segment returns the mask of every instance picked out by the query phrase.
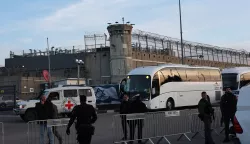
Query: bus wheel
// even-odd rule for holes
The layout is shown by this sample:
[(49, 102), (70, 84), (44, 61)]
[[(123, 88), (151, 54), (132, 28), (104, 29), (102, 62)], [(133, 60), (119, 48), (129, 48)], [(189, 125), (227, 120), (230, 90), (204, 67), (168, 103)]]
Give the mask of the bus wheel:
[(174, 100), (171, 98), (170, 97), (167, 101), (166, 105), (166, 109), (169, 110), (173, 110), (174, 108)]

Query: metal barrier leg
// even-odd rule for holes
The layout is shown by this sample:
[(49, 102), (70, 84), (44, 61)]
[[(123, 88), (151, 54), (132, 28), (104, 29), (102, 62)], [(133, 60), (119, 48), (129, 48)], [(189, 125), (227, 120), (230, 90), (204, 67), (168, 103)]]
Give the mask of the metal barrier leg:
[(191, 139), (195, 138), (199, 133), (203, 138), (205, 138), (200, 132), (196, 132), (192, 137)]
[(167, 138), (168, 137), (164, 136), (162, 137), (158, 140), (156, 144), (159, 144), (162, 140), (163, 138), (168, 144), (172, 144), (171, 143)]
[(191, 141), (189, 137), (184, 133), (185, 134), (181, 134), (179, 138), (176, 140), (179, 141), (184, 135), (188, 141)]
[(171, 143), (167, 138), (166, 136), (162, 137), (169, 143), (167, 144), (171, 144)]
[(163, 138), (168, 144), (172, 144), (171, 143), (167, 138), (168, 137), (164, 136), (160, 138), (156, 143), (157, 144), (159, 144), (162, 140)]
[(144, 142), (147, 143), (147, 141), (150, 141), (151, 144), (155, 144), (154, 143), (151, 139), (151, 138), (148, 139)]
[(217, 135), (219, 136), (220, 135), (215, 129), (211, 130), (214, 131), (216, 134)]
[(220, 132), (220, 135), (223, 131), (224, 133), (225, 128), (223, 128)]

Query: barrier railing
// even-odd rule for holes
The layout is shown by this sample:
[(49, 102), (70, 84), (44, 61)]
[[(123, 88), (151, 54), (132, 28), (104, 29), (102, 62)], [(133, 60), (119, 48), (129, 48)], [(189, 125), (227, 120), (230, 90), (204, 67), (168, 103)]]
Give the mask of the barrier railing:
[[(195, 133), (194, 134), (191, 138), (193, 139), (194, 138), (199, 134), (204, 138), (204, 136), (200, 133), (204, 132), (204, 124), (200, 119), (198, 116), (198, 113), (193, 113), (195, 114), (191, 114), (191, 122), (192, 120), (191, 127), (191, 133)], [(221, 109), (215, 109), (214, 114), (214, 119), (212, 119), (211, 130), (217, 134), (218, 136), (219, 134), (216, 129), (220, 128), (221, 126), (221, 115), (222, 117), (220, 110)]]
[[(137, 142), (144, 141), (149, 142), (152, 144), (154, 144), (154, 138), (157, 142), (158, 143), (163, 140), (170, 144), (172, 144), (168, 138), (170, 136), (179, 135), (178, 141), (183, 137), (190, 141), (198, 134), (204, 131), (204, 124), (199, 118), (196, 109), (191, 111), (174, 111), (160, 112), (140, 114), (115, 115), (113, 117), (113, 139), (114, 143), (124, 143), (126, 144), (133, 141), (139, 141)], [(220, 111), (217, 107), (215, 110), (215, 118), (212, 122), (211, 129), (219, 135), (215, 129), (222, 127), (220, 125), (220, 120), (221, 116)], [(189, 133), (194, 133), (191, 139), (186, 135)]]
[(54, 143), (65, 144), (73, 144), (77, 143), (76, 138), (76, 133), (75, 128), (71, 128), (71, 132), (70, 135), (67, 135), (66, 132), (67, 126), (69, 119), (52, 119), (50, 120), (46, 120), (32, 121), (28, 122), (27, 141), (28, 144), (42, 144), (49, 143), (56, 144)]
[(1, 137), (0, 144), (4, 144), (4, 123), (2, 122), (0, 122), (1, 133)]

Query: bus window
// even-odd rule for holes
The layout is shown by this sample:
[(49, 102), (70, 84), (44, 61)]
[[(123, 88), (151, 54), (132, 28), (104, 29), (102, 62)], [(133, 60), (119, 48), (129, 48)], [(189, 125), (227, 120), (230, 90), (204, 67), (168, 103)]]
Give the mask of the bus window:
[(171, 76), (170, 69), (169, 68), (165, 68), (161, 70), (161, 71), (165, 78), (164, 82), (161, 84), (165, 84), (165, 83), (173, 81), (172, 78), (172, 74)]
[(159, 80), (158, 73), (156, 73), (153, 78), (152, 85), (152, 95), (151, 99), (152, 99), (159, 95), (160, 93), (160, 89)]
[(244, 86), (246, 86), (250, 84), (250, 73), (244, 73), (246, 74), (242, 74), (240, 77), (240, 88)]
[(194, 68), (188, 68), (190, 69), (186, 69), (187, 79), (187, 81), (194, 82), (198, 82), (199, 81), (198, 74), (197, 70)]
[(166, 79), (162, 72), (163, 71), (158, 71), (159, 75), (160, 86), (166, 83), (165, 82)]
[(210, 71), (211, 80), (216, 81), (221, 81), (221, 75), (219, 71), (219, 70), (216, 69), (212, 69), (208, 71)]
[(176, 68), (176, 71), (177, 75), (181, 78), (178, 80), (182, 81), (186, 81), (187, 79), (186, 70), (182, 68)]
[(199, 75), (203, 76), (202, 77), (202, 80), (207, 82), (210, 81), (211, 81), (211, 79), (210, 72), (206, 69), (198, 69)]

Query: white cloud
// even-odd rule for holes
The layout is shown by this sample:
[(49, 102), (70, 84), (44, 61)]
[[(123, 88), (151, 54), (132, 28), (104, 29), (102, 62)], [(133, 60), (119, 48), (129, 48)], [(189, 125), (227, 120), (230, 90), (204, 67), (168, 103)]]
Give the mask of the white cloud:
[(19, 39), (18, 40), (18, 41), (24, 44), (28, 44), (32, 42), (32, 38), (21, 38)]

